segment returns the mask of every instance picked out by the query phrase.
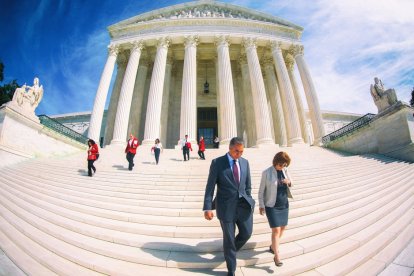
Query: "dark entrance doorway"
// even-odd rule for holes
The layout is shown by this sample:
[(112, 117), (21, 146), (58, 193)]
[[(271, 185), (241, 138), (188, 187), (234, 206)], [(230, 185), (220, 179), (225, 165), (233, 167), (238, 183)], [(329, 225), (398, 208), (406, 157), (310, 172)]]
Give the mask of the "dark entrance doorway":
[(218, 135), (217, 110), (217, 108), (206, 108), (202, 107), (204, 108), (198, 108), (197, 113), (197, 140), (199, 140), (200, 136), (203, 136), (205, 141), (206, 148), (213, 148), (213, 141), (216, 135), (217, 137)]

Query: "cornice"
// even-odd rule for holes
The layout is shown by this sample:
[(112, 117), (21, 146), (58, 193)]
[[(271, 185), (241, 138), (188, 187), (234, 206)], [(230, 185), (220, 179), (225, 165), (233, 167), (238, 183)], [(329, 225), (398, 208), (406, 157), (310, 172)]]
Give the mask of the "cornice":
[(237, 19), (213, 18), (212, 19), (206, 18), (187, 18), (189, 19), (177, 20), (167, 20), (152, 22), (134, 24), (110, 30), (110, 34), (112, 39), (127, 37), (133, 35), (142, 35), (159, 33), (163, 34), (174, 31), (178, 32), (182, 31), (185, 32), (193, 29), (195, 33), (200, 29), (208, 30), (208, 29), (232, 32), (236, 32), (238, 31), (259, 34), (264, 34), (273, 35), (279, 37), (285, 37), (299, 40), (301, 36), (301, 32), (291, 28), (279, 25), (256, 21), (249, 21)]

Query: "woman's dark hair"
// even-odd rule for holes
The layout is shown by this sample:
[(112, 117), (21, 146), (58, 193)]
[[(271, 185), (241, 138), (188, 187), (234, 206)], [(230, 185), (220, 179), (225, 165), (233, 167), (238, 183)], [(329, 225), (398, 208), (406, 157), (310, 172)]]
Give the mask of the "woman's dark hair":
[(88, 144), (91, 143), (91, 145), (95, 145), (95, 141), (91, 139), (89, 139), (88, 142)]
[(160, 141), (158, 137), (155, 141), (155, 143), (160, 143)]
[(291, 159), (287, 153), (282, 151), (276, 154), (273, 159), (273, 166), (276, 166), (278, 164), (286, 164), (286, 166), (289, 166), (291, 161)]

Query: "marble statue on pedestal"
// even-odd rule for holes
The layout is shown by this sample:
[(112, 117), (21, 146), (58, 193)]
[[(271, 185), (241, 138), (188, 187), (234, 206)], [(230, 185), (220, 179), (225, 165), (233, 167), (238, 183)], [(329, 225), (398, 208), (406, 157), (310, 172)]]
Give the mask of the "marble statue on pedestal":
[(396, 93), (394, 89), (387, 89), (386, 91), (382, 82), (379, 78), (375, 77), (374, 80), (375, 84), (371, 84), (370, 89), (371, 95), (373, 98), (374, 102), (377, 107), (379, 113), (381, 112), (398, 101), (397, 98)]
[(43, 95), (43, 87), (41, 84), (39, 87), (39, 80), (36, 76), (36, 78), (34, 78), (34, 82), (33, 86), (24, 85), (21, 87), (16, 89), (13, 98), (11, 102), (11, 104), (18, 107), (23, 110), (27, 112), (33, 112), (34, 114), (34, 111), (37, 107), (42, 99)]

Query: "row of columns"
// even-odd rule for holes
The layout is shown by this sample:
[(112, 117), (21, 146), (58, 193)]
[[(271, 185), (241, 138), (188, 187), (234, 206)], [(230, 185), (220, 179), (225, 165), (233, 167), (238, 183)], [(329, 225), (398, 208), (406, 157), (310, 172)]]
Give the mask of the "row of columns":
[[(311, 116), (311, 120), (315, 135), (314, 144), (319, 144), (324, 132), (322, 119), (316, 92), (308, 69), (303, 56), (303, 46), (292, 46), (287, 55), (283, 56), (280, 42), (271, 41), (271, 50), (272, 58), (265, 61), (264, 68), (269, 92), (267, 97), (262, 71), (257, 52), (255, 38), (246, 38), (243, 42), (246, 54), (245, 63), (241, 62), (241, 71), (244, 80), (248, 79), (250, 83), (251, 91), (245, 91), (244, 105), (253, 103), (254, 114), (246, 114), (247, 119), (254, 116), (256, 145), (273, 144), (272, 133), (272, 127), (275, 131), (274, 136), (281, 146), (297, 144), (308, 142), (305, 119), (305, 115), (298, 88), (293, 72), (294, 61), (296, 61), (303, 84)], [(217, 97), (219, 117), (219, 131), (222, 144), (228, 143), (232, 137), (237, 136), (236, 112), (235, 97), (229, 50), (229, 36), (217, 36), (215, 42), (217, 49)], [(165, 136), (165, 131), (160, 128), (166, 125), (161, 123), (161, 115), (163, 108), (168, 106), (168, 101), (164, 98), (169, 96), (164, 86), (166, 73), (171, 78), (171, 63), (167, 71), (168, 48), (170, 43), (169, 38), (160, 38), (158, 42), (149, 91), (147, 106), (143, 144), (152, 144), (155, 139), (160, 137), (161, 131)], [(128, 122), (132, 119), (130, 114), (131, 102), (142, 107), (144, 85), (140, 85), (142, 91), (133, 92), (137, 74), (140, 80), (144, 81), (148, 66), (140, 66), (141, 70), (137, 72), (140, 61), (141, 53), (144, 46), (142, 41), (132, 42), (130, 55), (123, 78), (117, 107), (111, 144), (124, 144), (128, 133)], [(190, 141), (195, 141), (197, 133), (196, 125), (197, 121), (196, 96), (196, 58), (198, 39), (197, 35), (185, 36), (185, 49), (181, 100), (180, 137), (188, 133)], [(109, 53), (99, 85), (92, 113), (89, 131), (89, 138), (97, 140), (99, 137), (104, 107), (119, 47), (111, 45), (109, 49)], [(114, 105), (110, 106), (108, 113), (108, 126), (114, 115)], [(113, 94), (110, 100), (119, 96)], [(269, 110), (268, 103), (274, 107)], [(273, 66), (276, 72), (276, 77), (273, 71)]]

